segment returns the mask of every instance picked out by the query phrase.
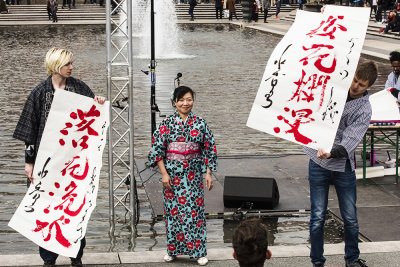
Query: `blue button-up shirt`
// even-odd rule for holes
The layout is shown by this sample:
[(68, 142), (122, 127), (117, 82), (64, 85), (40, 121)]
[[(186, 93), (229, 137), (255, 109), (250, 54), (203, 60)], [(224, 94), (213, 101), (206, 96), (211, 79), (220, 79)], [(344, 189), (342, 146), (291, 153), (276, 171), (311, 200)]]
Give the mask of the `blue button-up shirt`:
[(346, 160), (350, 160), (352, 171), (355, 168), (354, 153), (357, 147), (368, 129), (372, 113), (372, 109), (369, 100), (369, 93), (367, 92), (363, 97), (351, 100), (346, 102), (341, 118), (333, 145), (333, 148), (339, 145), (345, 148), (347, 152), (348, 158), (339, 158), (321, 159), (317, 157), (317, 150), (307, 147), (303, 147), (304, 152), (317, 164), (326, 169), (333, 171), (345, 172)]

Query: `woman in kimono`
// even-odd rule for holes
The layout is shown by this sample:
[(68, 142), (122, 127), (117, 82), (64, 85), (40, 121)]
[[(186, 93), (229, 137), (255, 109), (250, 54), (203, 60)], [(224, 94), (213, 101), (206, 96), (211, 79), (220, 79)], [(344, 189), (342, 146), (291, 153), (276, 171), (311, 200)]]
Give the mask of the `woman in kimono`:
[[(52, 103), (55, 90), (65, 90), (89, 97), (94, 98), (95, 101), (101, 104), (105, 103), (105, 98), (100, 96), (95, 96), (89, 87), (83, 82), (71, 76), (73, 68), (72, 53), (66, 49), (58, 48), (52, 48), (47, 52), (45, 61), (47, 73), (49, 76), (32, 90), (26, 102), (13, 135), (14, 138), (25, 142), (25, 174), (28, 178), (27, 182), (27, 186), (34, 182), (33, 173), (34, 166), (38, 150), (47, 119)], [(39, 246), (39, 253), (44, 262), (44, 267), (55, 266), (58, 255)], [(71, 267), (81, 267), (82, 263), (81, 259), (83, 255), (83, 250), (86, 244), (85, 237), (81, 241), (81, 246), (76, 258), (71, 258)]]
[[(192, 258), (196, 258), (199, 265), (203, 266), (207, 264), (205, 209), (204, 204), (204, 186), (209, 190), (213, 188), (212, 173), (217, 167), (217, 153), (213, 135), (207, 125), (205, 120), (191, 112), (194, 102), (194, 92), (189, 87), (181, 86), (174, 90), (171, 99), (176, 111), (170, 116), (163, 120), (153, 135), (151, 149), (149, 153), (149, 161), (152, 166), (158, 165), (162, 176), (164, 207), (167, 237), (167, 253), (163, 260), (169, 262), (173, 261), (177, 255), (188, 255)], [(203, 181), (203, 172), (205, 176)]]

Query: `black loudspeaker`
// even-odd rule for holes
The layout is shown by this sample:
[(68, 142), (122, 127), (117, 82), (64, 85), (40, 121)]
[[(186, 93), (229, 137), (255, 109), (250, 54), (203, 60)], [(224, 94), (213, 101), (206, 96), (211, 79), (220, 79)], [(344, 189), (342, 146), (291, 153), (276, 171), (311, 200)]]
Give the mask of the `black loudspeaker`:
[(238, 176), (225, 176), (223, 198), (225, 208), (226, 207), (233, 208), (237, 208), (251, 204), (253, 208), (258, 209), (273, 209), (279, 202), (279, 192), (277, 184), (274, 178), (243, 177)]

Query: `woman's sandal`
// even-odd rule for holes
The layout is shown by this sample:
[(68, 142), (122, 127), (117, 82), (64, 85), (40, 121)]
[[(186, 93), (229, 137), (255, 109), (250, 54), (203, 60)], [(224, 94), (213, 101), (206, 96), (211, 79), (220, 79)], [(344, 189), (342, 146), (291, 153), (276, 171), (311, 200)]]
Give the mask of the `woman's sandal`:
[(203, 266), (207, 265), (208, 261), (209, 260), (205, 257), (201, 257), (197, 259), (197, 263), (201, 266)]
[(167, 254), (164, 256), (164, 261), (167, 262), (171, 262), (175, 260), (176, 256), (172, 256)]

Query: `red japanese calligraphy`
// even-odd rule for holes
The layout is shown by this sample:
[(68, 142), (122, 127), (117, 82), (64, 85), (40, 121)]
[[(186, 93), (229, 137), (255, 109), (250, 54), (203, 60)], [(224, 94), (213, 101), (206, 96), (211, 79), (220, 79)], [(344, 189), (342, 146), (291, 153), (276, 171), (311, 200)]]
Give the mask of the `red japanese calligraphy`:
[(338, 20), (343, 20), (344, 16), (339, 16), (335, 17), (330, 15), (326, 21), (322, 20), (318, 28), (310, 31), (310, 32), (305, 35), (307, 35), (311, 38), (315, 36), (315, 35), (320, 36), (327, 36), (331, 39), (335, 39), (334, 33), (336, 32), (337, 28), (342, 31), (345, 32), (347, 31), (347, 28), (342, 25), (337, 23)]
[[(297, 141), (303, 144), (308, 144), (314, 141), (312, 140), (306, 136), (305, 136), (299, 132), (299, 128), (301, 124), (305, 124), (309, 123), (315, 119), (309, 117), (313, 113), (311, 109), (290, 110), (290, 109), (286, 107), (284, 108), (285, 112), (290, 112), (291, 110), (291, 117), (294, 118), (294, 122), (290, 123), (288, 119), (287, 119), (281, 115), (277, 116), (277, 119), (286, 123), (291, 128), (288, 130), (284, 132), (287, 133), (292, 133), (296, 141)], [(280, 132), (280, 128), (275, 126), (274, 130), (277, 134), (278, 133)]]
[[(55, 207), (53, 208), (56, 210), (62, 210), (68, 215), (73, 217), (78, 215), (82, 209), (86, 202), (86, 194), (81, 204), (78, 209), (74, 211), (70, 210), (70, 206), (74, 203), (75, 199), (77, 196), (77, 194), (72, 192), (77, 188), (77, 185), (73, 182), (75, 181), (71, 181), (71, 182), (65, 189), (65, 191), (72, 189), (72, 190), (66, 193), (62, 198), (63, 202)], [(64, 204), (67, 203), (65, 209), (64, 208)]]
[(84, 118), (93, 117), (99, 117), (100, 115), (100, 111), (96, 109), (96, 105), (93, 105), (90, 110), (86, 113), (79, 109), (77, 109), (77, 113), (73, 112), (70, 115), (71, 118), (76, 119), (78, 118), (82, 121), (76, 125), (78, 127), (77, 131), (82, 131), (87, 130), (88, 134), (91, 135), (98, 136), (98, 133), (94, 129), (90, 127), (91, 125), (95, 120), (96, 119), (90, 119), (92, 120), (88, 121)]
[(67, 218), (64, 219), (64, 216), (61, 216), (60, 218), (56, 220), (51, 223), (47, 222), (42, 222), (36, 219), (36, 223), (37, 227), (32, 231), (37, 232), (41, 231), (43, 235), (43, 230), (47, 227), (48, 227), (48, 231), (47, 236), (42, 240), (46, 242), (50, 240), (52, 228), (55, 227), (56, 233), (55, 237), (58, 242), (63, 246), (67, 248), (71, 246), (71, 244), (64, 236), (60, 225), (58, 221), (59, 221), (64, 224), (67, 224), (71, 221)]
[(297, 102), (301, 101), (305, 101), (308, 103), (314, 101), (315, 90), (320, 89), (321, 93), (321, 98), (320, 98), (318, 110), (319, 110), (323, 103), (326, 88), (327, 84), (331, 77), (328, 75), (323, 75), (313, 74), (306, 78), (306, 72), (302, 69), (302, 77), (297, 81), (293, 83), (297, 86), (296, 90), (293, 95), (288, 101), (296, 100)]
[[(81, 120), (75, 124), (69, 122), (65, 123), (65, 127), (61, 130), (60, 129), (60, 133), (66, 136), (69, 134), (68, 129), (75, 127), (77, 132), (87, 132), (87, 134), (82, 137), (77, 141), (72, 139), (72, 144), (75, 149), (80, 141), (80, 143), (82, 150), (89, 148), (87, 142), (90, 136), (99, 136), (98, 132), (92, 128), (92, 124), (96, 121), (94, 117), (100, 117), (100, 111), (96, 109), (96, 105), (92, 105), (92, 106), (88, 112), (85, 112), (79, 109), (75, 112), (70, 112), (70, 117), (74, 120)], [(59, 144), (64, 147), (65, 144), (65, 139), (59, 139)]]
[(335, 71), (336, 65), (336, 61), (337, 61), (335, 56), (333, 56), (333, 58), (331, 66), (326, 67), (322, 64), (322, 60), (330, 56), (330, 54), (328, 53), (320, 53), (321, 50), (325, 48), (328, 49), (334, 49), (334, 46), (330, 45), (318, 44), (314, 44), (309, 48), (307, 48), (303, 46), (303, 50), (307, 51), (309, 50), (313, 50), (310, 54), (300, 60), (301, 63), (303, 60), (303, 66), (309, 65), (308, 64), (308, 60), (316, 58), (316, 62), (315, 60), (314, 65), (319, 71), (330, 74)]
[(79, 141), (81, 141), (79, 145), (80, 146), (82, 147), (82, 151), (83, 150), (88, 148), (87, 140), (88, 142), (89, 137), (85, 135), (79, 139), (78, 142), (74, 140), (72, 140), (72, 144), (74, 148), (76, 148), (78, 144)]
[(79, 159), (81, 157), (79, 156), (74, 156), (72, 160), (64, 164), (68, 166), (64, 168), (61, 172), (64, 177), (67, 171), (67, 170), (71, 170), (69, 174), (71, 174), (69, 175), (75, 179), (80, 180), (81, 180), (85, 179), (88, 173), (89, 169), (88, 157), (87, 159), (86, 157), (86, 161), (84, 170), (82, 174), (80, 175), (79, 176), (78, 171), (74, 171), (81, 166), (80, 164), (76, 164), (72, 166), (71, 166), (75, 159)]

